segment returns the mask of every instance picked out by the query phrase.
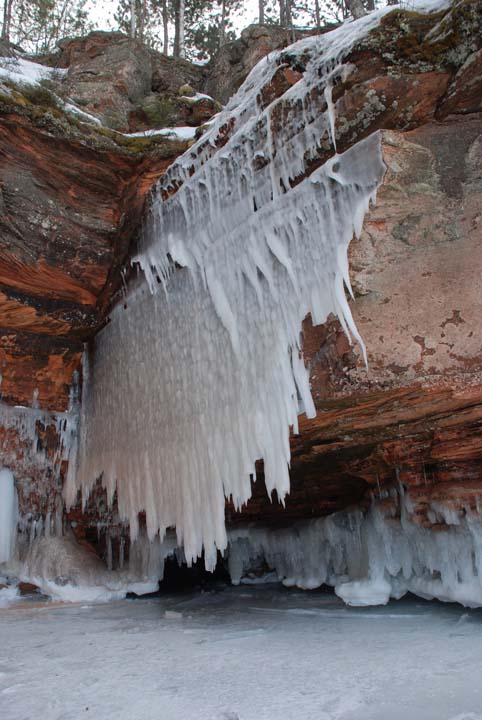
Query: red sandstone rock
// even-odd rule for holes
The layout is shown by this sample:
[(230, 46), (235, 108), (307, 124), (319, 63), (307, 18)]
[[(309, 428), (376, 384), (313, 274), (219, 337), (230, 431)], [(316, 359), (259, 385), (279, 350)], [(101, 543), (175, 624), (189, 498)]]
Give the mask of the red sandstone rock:
[[(364, 368), (359, 349), (350, 345), (334, 319), (315, 329), (307, 318), (304, 327), (304, 350), (319, 415), (313, 420), (300, 419), (300, 435), (292, 438), (292, 490), (284, 510), (266, 498), (261, 475), (242, 518), (279, 522), (325, 514), (368, 499), (371, 493), (399, 481), (410, 487), (418, 520), (426, 524), (428, 503), (434, 499), (474, 504), (481, 483), (482, 434), (481, 345), (480, 341), (482, 234), (480, 175), (482, 143), (480, 116), (480, 35), (474, 31), (479, 4), (466, 0), (450, 16), (457, 33), (429, 40), (427, 33), (438, 20), (407, 13), (401, 30), (398, 15), (388, 16), (379, 33), (354, 50), (348, 60), (355, 68), (334, 87), (339, 151), (376, 129), (386, 129), (383, 148), (388, 171), (376, 205), (367, 217), (361, 239), (353, 241), (350, 251), (351, 275), (356, 298), (351, 308), (368, 350), (369, 368)], [(0, 185), (2, 192), (0, 223), (0, 368), (4, 400), (28, 404), (36, 387), (43, 407), (65, 409), (71, 373), (77, 367), (83, 341), (94, 334), (119, 283), (119, 270), (127, 257), (147, 191), (183, 146), (134, 152), (79, 136), (63, 138), (25, 114), (8, 112), (0, 120)], [(25, 479), (20, 501), (42, 513), (60, 488), (49, 484), (22, 443), (4, 431), (3, 445), (16, 455), (16, 474)], [(84, 516), (77, 508), (71, 516), (84, 539), (101, 516), (114, 526), (117, 520), (98, 496)], [(300, 67), (291, 67), (288, 53), (286, 62), (262, 94), (265, 103), (281, 96), (299, 77)], [(328, 138), (321, 138), (319, 158), (307, 168), (307, 174), (333, 153)], [(445, 61), (449, 42), (458, 49), (458, 64)], [(221, 148), (235, 123), (227, 123), (216, 143)], [(238, 522), (241, 518), (228, 506), (228, 522)], [(274, 124), (284, 122), (282, 111), (272, 119)]]

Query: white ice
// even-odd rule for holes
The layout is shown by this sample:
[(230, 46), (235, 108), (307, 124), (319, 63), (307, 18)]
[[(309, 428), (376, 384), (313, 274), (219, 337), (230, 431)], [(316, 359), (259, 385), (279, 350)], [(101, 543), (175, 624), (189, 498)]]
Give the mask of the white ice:
[[(47, 526), (37, 534), (19, 541), (14, 555), (7, 564), (2, 565), (2, 571), (8, 574), (13, 585), (21, 581), (35, 584), (42, 593), (53, 600), (65, 602), (105, 602), (123, 598), (129, 593), (141, 595), (156, 592), (163, 577), (165, 558), (176, 555), (181, 563), (183, 559), (182, 551), (177, 550), (174, 536), (165, 538), (162, 544), (157, 540), (151, 543), (143, 532), (130, 547), (129, 560), (125, 568), (114, 570), (108, 568), (98, 556), (78, 543), (70, 531), (62, 533), (62, 528), (53, 531)], [(4, 604), (16, 597), (5, 594), (3, 598)]]
[(77, 720), (91, 717), (100, 720), (348, 720), (482, 720), (482, 690), (480, 680), (482, 649), (482, 612), (406, 598), (375, 610), (346, 608), (333, 594), (308, 593), (271, 587), (230, 588), (224, 591), (91, 606), (85, 603), (66, 607), (30, 606), (25, 600), (17, 609), (0, 610), (0, 715), (7, 720)]
[(12, 555), (15, 542), (18, 509), (17, 511), (17, 498), (13, 473), (8, 468), (0, 468), (0, 565), (9, 561)]
[(325, 518), (301, 522), (291, 527), (277, 530), (255, 527), (233, 530), (229, 536), (228, 558), (232, 581), (236, 583), (262, 562), (275, 571), (279, 580), (288, 585), (310, 590), (325, 584), (333, 586), (336, 594), (348, 604), (357, 606), (386, 604), (390, 598), (400, 598), (409, 591), (424, 598), (460, 603), (469, 607), (482, 607), (482, 522), (479, 515), (460, 505), (459, 512), (434, 502), (431, 513), (439, 513), (435, 527), (426, 528), (414, 521), (410, 513), (411, 503), (404, 489), (392, 490), (388, 506), (385, 499), (374, 500), (368, 512), (357, 510), (337, 513)]

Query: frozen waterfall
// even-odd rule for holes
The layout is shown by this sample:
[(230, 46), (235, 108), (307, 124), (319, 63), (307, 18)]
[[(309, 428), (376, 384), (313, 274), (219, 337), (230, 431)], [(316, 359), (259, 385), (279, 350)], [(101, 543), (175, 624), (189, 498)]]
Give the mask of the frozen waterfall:
[[(290, 426), (296, 430), (299, 413), (315, 414), (300, 345), (301, 322), (310, 312), (314, 323), (322, 323), (331, 312), (337, 315), (347, 332), (360, 341), (344, 292), (349, 286), (347, 250), (354, 233), (358, 234), (385, 171), (377, 132), (341, 154), (335, 154), (313, 172), (313, 159), (333, 152), (336, 112), (330, 88), (349, 70), (342, 61), (355, 42), (379, 22), (382, 11), (320, 37), (308, 38), (261, 61), (209, 131), (167, 171), (156, 187), (142, 231), (137, 259), (147, 281), (132, 289), (98, 336), (85, 373), (78, 471), (69, 475), (65, 490), (67, 505), (75, 503), (79, 487), (85, 501), (100, 475), (111, 502), (116, 491), (120, 517), (129, 522), (133, 541), (139, 532), (138, 512), (145, 511), (148, 537), (152, 540), (174, 526), (188, 564), (204, 553), (206, 567), (211, 570), (227, 544), (224, 514), (226, 496), (239, 508), (249, 499), (256, 460), (263, 458), (267, 491), (283, 499), (289, 490)], [(286, 64), (286, 55), (302, 58), (305, 69), (301, 80), (268, 105), (263, 90)]]

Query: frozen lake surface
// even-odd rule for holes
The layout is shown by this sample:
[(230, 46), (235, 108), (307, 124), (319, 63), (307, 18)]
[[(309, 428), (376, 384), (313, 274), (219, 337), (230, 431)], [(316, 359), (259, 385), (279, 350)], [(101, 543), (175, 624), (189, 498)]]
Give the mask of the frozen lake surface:
[(322, 593), (305, 593), (272, 586), (244, 587), (118, 602), (102, 605), (64, 605), (24, 603), (0, 611), (0, 717), (5, 720), (77, 720), (90, 717), (98, 720), (407, 720), (482, 720), (482, 611), (406, 598), (382, 608), (348, 609), (334, 595)]

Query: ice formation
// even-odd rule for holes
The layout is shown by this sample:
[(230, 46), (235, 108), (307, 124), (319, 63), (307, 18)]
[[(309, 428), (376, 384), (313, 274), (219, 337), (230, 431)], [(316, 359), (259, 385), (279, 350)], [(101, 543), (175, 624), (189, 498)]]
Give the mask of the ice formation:
[(427, 599), (457, 602), (470, 607), (482, 607), (482, 522), (479, 514), (462, 508), (460, 513), (434, 503), (430, 512), (440, 519), (440, 529), (426, 528), (412, 521), (410, 499), (401, 488), (391, 492), (390, 510), (379, 500), (374, 501), (368, 512), (360, 510), (338, 513), (328, 517), (301, 523), (292, 528), (273, 530), (258, 528), (246, 528), (231, 532), (229, 542), (229, 567), (232, 580), (235, 584), (240, 582), (246, 572), (262, 562), (276, 571), (277, 578), (286, 585), (310, 590), (325, 584), (333, 586), (337, 595), (350, 605), (371, 605), (386, 604), (390, 598), (400, 598), (408, 591)]
[(150, 542), (145, 533), (141, 533), (130, 549), (128, 564), (121, 569), (112, 570), (95, 554), (78, 543), (70, 531), (62, 532), (61, 528), (51, 528), (47, 525), (43, 528), (38, 528), (35, 537), (26, 538), (18, 546), (15, 555), (4, 568), (10, 577), (36, 585), (43, 593), (53, 599), (68, 602), (86, 601), (99, 602), (123, 598), (130, 592), (140, 595), (156, 591), (163, 576), (164, 562), (167, 557), (175, 555), (181, 559), (183, 552), (176, 549), (175, 537), (167, 536), (161, 544), (158, 537), (154, 542)]
[(17, 503), (16, 492), (13, 473), (8, 468), (0, 468), (0, 564), (4, 563), (9, 561), (14, 547), (17, 521)]
[[(67, 506), (75, 502), (80, 487), (85, 502), (99, 475), (111, 501), (116, 492), (120, 516), (129, 522), (132, 540), (138, 535), (138, 512), (145, 510), (148, 538), (152, 539), (174, 526), (189, 564), (204, 552), (206, 568), (212, 569), (227, 542), (224, 520), (225, 497), (231, 497), (238, 508), (250, 497), (256, 459), (264, 459), (266, 487), (282, 500), (289, 489), (289, 427), (296, 428), (298, 413), (315, 414), (300, 346), (301, 321), (309, 312), (316, 324), (335, 312), (348, 332), (359, 339), (343, 289), (349, 286), (347, 248), (354, 233), (360, 233), (363, 218), (384, 174), (379, 135), (374, 134), (309, 174), (309, 161), (335, 144), (335, 111), (330, 88), (347, 69), (342, 61), (354, 44), (378, 24), (386, 9), (324, 35), (304, 40), (261, 61), (209, 131), (169, 169), (158, 184), (144, 225), (137, 260), (147, 278), (113, 312), (110, 323), (97, 337), (84, 390), (78, 476), (70, 478), (65, 490)], [(287, 55), (303, 58), (304, 76), (280, 98), (265, 106), (263, 93)], [(421, 10), (441, 7), (441, 2), (419, 3)]]
[[(68, 411), (62, 412), (51, 412), (37, 408), (35, 392), (31, 407), (23, 406), (10, 406), (0, 401), (0, 426), (15, 433), (22, 444), (21, 451), (23, 456), (28, 454), (37, 467), (43, 467), (47, 474), (56, 478), (60, 477), (61, 460), (72, 460), (69, 464), (69, 472), (74, 472), (78, 443), (79, 427), (78, 378), (75, 372), (71, 389)], [(56, 451), (52, 456), (44, 451), (39, 445), (39, 438), (38, 431), (39, 427), (46, 428), (50, 426), (55, 428), (58, 439)], [(3, 463), (14, 465), (17, 460), (16, 451), (9, 448), (8, 432), (0, 443), (0, 449)]]

